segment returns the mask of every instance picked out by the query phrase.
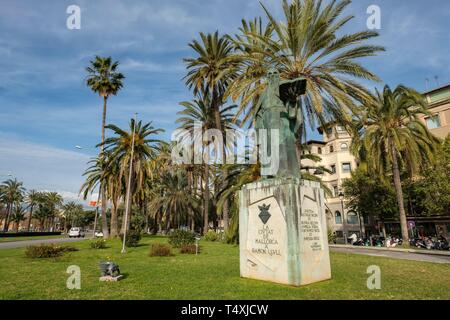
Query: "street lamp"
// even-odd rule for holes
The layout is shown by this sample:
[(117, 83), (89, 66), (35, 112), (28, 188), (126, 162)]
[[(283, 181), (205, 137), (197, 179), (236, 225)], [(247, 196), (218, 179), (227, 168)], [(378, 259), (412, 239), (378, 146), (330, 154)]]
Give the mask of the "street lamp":
[(341, 202), (342, 214), (342, 219), (343, 231), (345, 246), (347, 243), (347, 239), (346, 228), (345, 221), (346, 219), (344, 209), (344, 201), (343, 203), (344, 197), (344, 193), (341, 191), (338, 195)]

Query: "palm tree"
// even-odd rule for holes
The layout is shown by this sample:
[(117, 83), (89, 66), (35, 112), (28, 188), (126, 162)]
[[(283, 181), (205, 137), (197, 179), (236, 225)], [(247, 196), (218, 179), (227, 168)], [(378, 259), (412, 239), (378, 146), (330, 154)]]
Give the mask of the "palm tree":
[[(90, 66), (86, 68), (88, 75), (86, 82), (93, 92), (98, 93), (103, 99), (103, 108), (101, 133), (101, 154), (103, 153), (105, 138), (105, 127), (106, 122), (107, 100), (112, 95), (116, 95), (123, 86), (122, 80), (125, 78), (123, 74), (117, 71), (119, 63), (118, 61), (113, 62), (111, 57), (102, 57), (96, 56), (94, 60), (90, 61)], [(105, 238), (109, 237), (108, 223), (106, 217), (106, 188), (101, 188), (102, 212), (102, 230)]]
[[(383, 47), (363, 44), (363, 42), (378, 35), (375, 31), (365, 31), (340, 35), (341, 30), (354, 16), (342, 16), (343, 11), (351, 1), (332, 1), (324, 6), (322, 1), (310, 0), (294, 0), (290, 3), (285, 0), (283, 2), (284, 21), (279, 21), (262, 5), (269, 23), (264, 27), (259, 19), (248, 23), (244, 22), (234, 42), (241, 57), (238, 76), (230, 85), (227, 91), (227, 96), (231, 96), (234, 100), (240, 99), (240, 107), (236, 117), (245, 114), (244, 120), (253, 120), (256, 110), (257, 102), (266, 85), (263, 79), (270, 68), (276, 68), (280, 73), (281, 78), (288, 80), (302, 77), (307, 80), (306, 92), (299, 103), (308, 118), (311, 127), (315, 127), (317, 120), (321, 125), (333, 118), (346, 125), (351, 121), (350, 111), (358, 112), (358, 102), (365, 102), (373, 100), (372, 94), (354, 79), (378, 80), (377, 76), (362, 66), (356, 59), (372, 56), (385, 49)], [(300, 149), (300, 139), (303, 132), (298, 132), (299, 137), (297, 148)]]
[[(141, 121), (137, 122), (131, 118), (129, 126), (131, 131), (126, 131), (112, 124), (105, 127), (113, 131), (113, 136), (105, 140), (104, 145), (105, 151), (109, 153), (108, 161), (105, 167), (107, 171), (115, 165), (119, 165), (118, 179), (126, 181), (125, 187), (130, 189), (131, 199), (145, 187), (146, 180), (150, 178), (148, 167), (148, 160), (155, 156), (157, 149), (156, 143), (161, 143), (161, 141), (152, 137), (164, 131), (163, 129), (155, 129), (151, 122), (143, 125)], [(128, 183), (129, 167), (132, 150), (133, 131), (135, 132), (134, 137), (134, 143), (133, 162), (131, 182), (130, 187)], [(128, 231), (131, 217), (129, 217), (126, 227)], [(126, 224), (122, 223), (122, 233)], [(131, 200), (129, 205), (131, 209)]]
[(192, 193), (188, 186), (187, 174), (185, 170), (178, 167), (164, 173), (158, 184), (154, 187), (153, 196), (150, 202), (150, 207), (155, 216), (160, 211), (166, 222), (166, 230), (170, 230), (172, 226), (186, 225), (195, 218), (193, 215), (197, 206), (197, 199), (196, 195)]
[(47, 204), (50, 211), (50, 225), (50, 229), (52, 229), (55, 223), (55, 219), (58, 215), (58, 208), (62, 207), (63, 200), (62, 196), (56, 192), (46, 192), (45, 195), (45, 200)]
[(67, 226), (70, 221), (70, 223), (71, 227), (75, 226), (78, 221), (79, 221), (80, 217), (80, 215), (83, 211), (83, 206), (73, 201), (70, 201), (62, 206), (64, 218), (64, 229), (66, 233), (67, 231)]
[(26, 196), (26, 201), (28, 204), (30, 210), (27, 224), (27, 230), (29, 233), (31, 224), (33, 214), (33, 210), (34, 208), (37, 204), (40, 198), (40, 193), (35, 190), (29, 190)]
[[(192, 101), (184, 101), (179, 104), (185, 108), (176, 114), (180, 117), (175, 121), (180, 125), (179, 129), (186, 133), (192, 141), (203, 141), (198, 145), (202, 145), (202, 150), (195, 150), (195, 152), (199, 152), (205, 157), (209, 146), (213, 143), (208, 139), (204, 140), (203, 133), (210, 129), (215, 128), (215, 113), (214, 109), (210, 107), (210, 100), (209, 96), (201, 97)], [(203, 168), (204, 168), (203, 179), (203, 211), (204, 221), (203, 232), (206, 233), (209, 227), (209, 213), (210, 191), (209, 187), (210, 183), (210, 166), (208, 161), (204, 161)], [(222, 107), (219, 110), (220, 125), (223, 131), (233, 129), (232, 121), (234, 116), (233, 111), (237, 106)], [(224, 213), (229, 208), (223, 204), (223, 214), (224, 226), (228, 227), (228, 216)], [(228, 168), (224, 167), (222, 181), (226, 182), (222, 184), (222, 188), (226, 188), (227, 178), (227, 172)], [(223, 146), (226, 151), (227, 146), (231, 147), (231, 141), (224, 141)], [(201, 131), (195, 128), (195, 122), (202, 123)]]
[(426, 165), (428, 161), (432, 159), (438, 140), (429, 132), (424, 124), (419, 119), (419, 115), (428, 114), (426, 102), (421, 94), (410, 88), (400, 85), (393, 91), (386, 85), (382, 92), (376, 91), (376, 101), (365, 106), (365, 112), (360, 121), (360, 126), (362, 130), (362, 138), (354, 139), (352, 150), (360, 156), (364, 155), (362, 161), (366, 161), (368, 169), (377, 171), (381, 177), (385, 177), (387, 171), (392, 174), (397, 197), (397, 201), (399, 209), (402, 237), (404, 241), (408, 241), (409, 237), (400, 176), (400, 166), (408, 169), (411, 176)]
[[(213, 34), (208, 34), (200, 33), (201, 43), (194, 39), (189, 45), (195, 51), (196, 57), (184, 59), (188, 72), (185, 78), (187, 86), (193, 90), (194, 95), (208, 96), (210, 101), (207, 107), (211, 108), (214, 116), (214, 127), (223, 133), (224, 129), (222, 125), (220, 108), (225, 102), (224, 95), (228, 87), (235, 77), (237, 68), (237, 57), (234, 53), (234, 45), (227, 36), (219, 36), (217, 31)], [(225, 201), (224, 206), (223, 220), (226, 229), (228, 226), (228, 201)], [(224, 159), (226, 154), (225, 143), (221, 151)], [(224, 166), (223, 176), (227, 177), (226, 166)]]
[(19, 226), (21, 221), (25, 220), (26, 211), (22, 206), (20, 202), (16, 202), (14, 205), (14, 209), (13, 209), (11, 217), (11, 221), (14, 222), (14, 231), (17, 232), (19, 231)]
[(2, 192), (1, 193), (1, 201), (6, 204), (6, 213), (3, 230), (5, 232), (7, 232), (9, 228), (9, 218), (12, 212), (14, 203), (23, 201), (22, 200), (25, 190), (23, 187), (23, 183), (18, 181), (17, 179), (9, 179), (4, 181), (0, 187)]
[[(90, 166), (86, 170), (83, 175), (87, 178), (81, 187), (80, 192), (85, 200), (87, 199), (88, 195), (92, 193), (98, 186), (106, 188), (106, 197), (111, 200), (112, 204), (111, 211), (111, 227), (110, 236), (114, 238), (118, 236), (118, 207), (120, 198), (124, 194), (123, 187), (124, 186), (123, 179), (119, 179), (120, 168), (118, 163), (109, 161), (110, 154), (108, 152), (104, 152), (104, 157), (97, 157), (89, 161)], [(98, 193), (101, 193), (100, 189)]]

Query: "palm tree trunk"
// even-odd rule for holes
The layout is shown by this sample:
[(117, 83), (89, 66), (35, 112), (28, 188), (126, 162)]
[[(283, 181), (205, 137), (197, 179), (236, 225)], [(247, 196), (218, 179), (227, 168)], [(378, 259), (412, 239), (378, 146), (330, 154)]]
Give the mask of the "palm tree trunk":
[(9, 218), (11, 206), (8, 202), (6, 209), (6, 212), (4, 224), (3, 231), (6, 232), (8, 231), (9, 227)]
[[(222, 154), (222, 162), (223, 167), (222, 172), (223, 182), (221, 187), (224, 189), (227, 187), (227, 183), (228, 171), (225, 167), (226, 161), (226, 136), (222, 126), (220, 114), (220, 106), (216, 92), (214, 90), (213, 99), (213, 105), (215, 117), (216, 127), (221, 133), (223, 137)], [(229, 222), (229, 202), (226, 198), (223, 205), (222, 215), (224, 228), (225, 232), (228, 228)]]
[(401, 185), (400, 173), (398, 163), (397, 152), (396, 154), (395, 146), (391, 143), (392, 166), (393, 175), (394, 179), (394, 185), (396, 192), (397, 201), (399, 209), (400, 220), (400, 224), (401, 228), (402, 238), (405, 243), (409, 243), (409, 236), (408, 232), (406, 215), (404, 206), (402, 186)]
[(204, 167), (204, 184), (203, 191), (204, 207), (203, 205), (204, 213), (203, 211), (204, 221), (203, 232), (205, 235), (208, 231), (209, 227), (209, 164), (205, 162)]
[[(105, 239), (109, 238), (109, 233), (107, 217), (106, 210), (107, 212), (107, 205), (106, 188), (102, 188), (102, 186), (100, 186), (101, 198), (101, 204), (102, 228), (103, 236)], [(101, 140), (102, 138), (101, 155), (103, 156), (105, 136), (106, 117), (107, 107), (107, 101), (108, 97), (109, 96), (105, 95), (103, 97), (104, 101), (103, 105), (102, 124), (102, 133)]]
[(33, 212), (33, 207), (35, 206), (31, 205), (30, 208), (30, 213), (29, 218), (27, 224), (27, 232), (31, 231), (30, 230), (31, 223)]

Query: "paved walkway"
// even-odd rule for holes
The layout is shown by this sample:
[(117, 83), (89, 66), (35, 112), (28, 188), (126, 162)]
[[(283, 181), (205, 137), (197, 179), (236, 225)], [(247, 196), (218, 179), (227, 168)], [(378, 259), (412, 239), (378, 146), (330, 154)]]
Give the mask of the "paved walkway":
[(426, 251), (422, 252), (417, 252), (420, 250), (398, 249), (379, 248), (369, 247), (352, 246), (338, 245), (330, 245), (330, 250), (336, 252), (359, 254), (366, 255), (384, 257), (392, 258), (397, 259), (404, 259), (409, 260), (430, 262), (439, 263), (450, 263), (450, 255), (446, 252), (433, 251), (431, 252)]
[(31, 240), (27, 240), (15, 241), (0, 243), (0, 249), (6, 249), (13, 248), (24, 247), (32, 245), (47, 244), (54, 243), (58, 243), (73, 242), (80, 241), (86, 239), (90, 239), (85, 237), (86, 238), (57, 238), (49, 239)]

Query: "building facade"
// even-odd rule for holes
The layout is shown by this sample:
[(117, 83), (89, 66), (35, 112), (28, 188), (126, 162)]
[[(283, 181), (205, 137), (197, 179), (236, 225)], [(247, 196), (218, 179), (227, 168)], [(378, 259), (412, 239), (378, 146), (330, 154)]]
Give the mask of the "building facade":
[[(345, 199), (342, 188), (342, 182), (349, 177), (357, 165), (356, 159), (350, 152), (351, 137), (342, 126), (331, 124), (318, 130), (323, 137), (322, 141), (312, 140), (308, 141), (309, 152), (321, 157), (321, 161), (317, 163), (307, 159), (302, 161), (302, 166), (323, 166), (332, 173), (315, 170), (313, 173), (322, 179), (323, 183), (331, 190), (331, 196), (327, 196), (326, 203), (326, 209), (328, 229), (336, 234), (337, 238), (341, 241), (353, 233), (357, 235), (378, 232), (382, 234), (399, 234), (399, 222), (395, 220), (383, 222), (360, 218), (357, 212), (351, 211), (346, 208)], [(424, 115), (421, 119), (435, 136), (444, 139), (450, 132), (450, 84), (424, 93), (429, 106), (430, 115)], [(450, 217), (407, 217), (411, 227), (417, 228), (418, 232), (429, 233), (443, 234), (446, 238), (450, 237)]]

